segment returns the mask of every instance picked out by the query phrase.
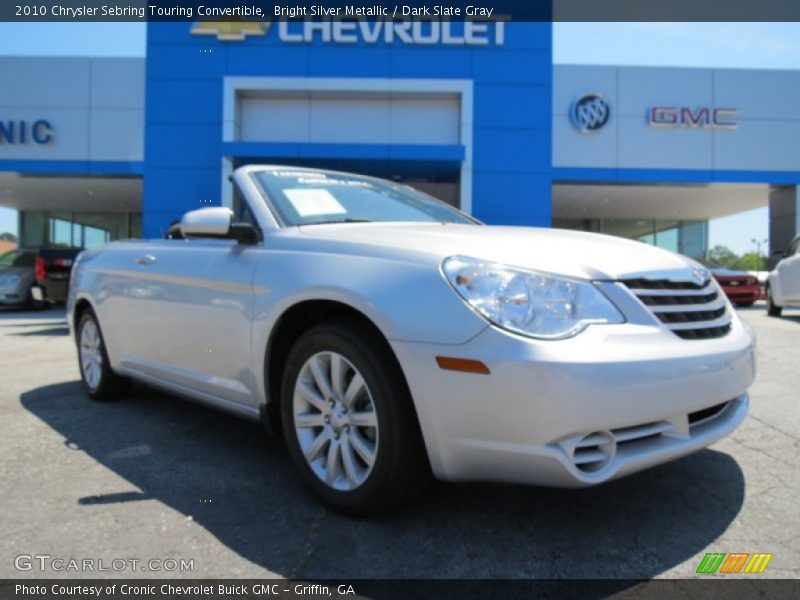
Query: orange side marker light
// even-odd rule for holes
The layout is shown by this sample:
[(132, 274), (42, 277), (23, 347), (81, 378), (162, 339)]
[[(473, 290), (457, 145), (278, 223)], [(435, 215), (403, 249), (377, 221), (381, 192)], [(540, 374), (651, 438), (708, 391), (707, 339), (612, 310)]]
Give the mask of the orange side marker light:
[(436, 356), (436, 361), (440, 369), (488, 375), (491, 373), (489, 368), (483, 362), (476, 360), (453, 357)]

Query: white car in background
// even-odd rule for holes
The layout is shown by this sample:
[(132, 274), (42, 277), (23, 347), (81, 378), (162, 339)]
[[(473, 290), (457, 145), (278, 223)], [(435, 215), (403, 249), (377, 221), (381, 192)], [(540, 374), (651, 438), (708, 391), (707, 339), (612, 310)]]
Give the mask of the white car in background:
[(392, 508), (423, 488), (431, 475), (450, 481), (497, 481), (560, 486), (583, 486), (601, 483), (699, 450), (730, 433), (745, 418), (754, 374), (753, 338), (707, 270), (691, 259), (633, 241), (582, 232), (483, 225), (453, 208), (404, 185), (350, 174), (281, 166), (240, 167), (232, 177), (237, 190), (234, 210), (218, 207), (187, 212), (172, 239), (116, 242), (81, 254), (73, 273), (67, 314), (78, 345), (80, 373), (88, 396), (100, 400), (115, 398), (132, 378), (266, 424), (282, 433), (294, 462), (312, 490), (332, 507), (352, 514)]
[(785, 252), (778, 252), (777, 257), (779, 261), (773, 270), (769, 273), (765, 287), (765, 292), (767, 307), (767, 311), (770, 316), (781, 316), (783, 308), (800, 308), (800, 236), (796, 236), (792, 241)]

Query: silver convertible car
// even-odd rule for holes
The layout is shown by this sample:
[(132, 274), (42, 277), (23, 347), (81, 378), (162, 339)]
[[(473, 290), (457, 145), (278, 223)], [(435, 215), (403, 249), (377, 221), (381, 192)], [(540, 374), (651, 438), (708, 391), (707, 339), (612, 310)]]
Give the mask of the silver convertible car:
[(98, 400), (114, 399), (132, 378), (257, 421), (284, 437), (290, 454), (310, 488), (332, 507), (351, 514), (388, 510), (422, 490), (432, 476), (451, 481), (496, 481), (555, 486), (583, 486), (601, 483), (699, 450), (731, 432), (745, 418), (755, 369), (753, 332), (740, 320), (708, 271), (688, 258), (637, 242), (582, 232), (485, 225), (439, 201), (404, 185), (345, 173), (280, 166), (246, 166), (234, 171), (235, 206), (204, 208), (187, 213), (164, 240), (120, 241), (81, 253), (73, 271), (67, 314), (78, 346), (80, 372), (87, 395)]

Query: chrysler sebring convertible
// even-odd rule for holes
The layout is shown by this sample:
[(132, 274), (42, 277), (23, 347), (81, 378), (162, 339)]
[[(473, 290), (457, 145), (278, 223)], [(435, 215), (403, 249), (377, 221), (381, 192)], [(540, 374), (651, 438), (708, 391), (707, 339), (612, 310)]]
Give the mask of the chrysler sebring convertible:
[(113, 400), (134, 379), (264, 424), (283, 439), (302, 477), (322, 500), (340, 511), (356, 514), (391, 509), (421, 491), (431, 475), (448, 481), (494, 481), (572, 487), (602, 483), (704, 448), (733, 431), (745, 418), (754, 374), (754, 339), (706, 268), (685, 257), (634, 241), (581, 232), (485, 225), (443, 203), (405, 185), (357, 175), (286, 166), (246, 166), (233, 172), (234, 206), (205, 208), (186, 213), (165, 239), (119, 241), (82, 253), (74, 266), (68, 308), (84, 389), (93, 400)]

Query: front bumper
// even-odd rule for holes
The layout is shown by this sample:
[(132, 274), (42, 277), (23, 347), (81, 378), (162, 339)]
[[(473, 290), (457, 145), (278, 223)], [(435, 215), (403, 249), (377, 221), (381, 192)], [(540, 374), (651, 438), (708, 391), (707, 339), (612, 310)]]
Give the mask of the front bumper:
[[(589, 485), (613, 479), (684, 455), (710, 445), (736, 428), (746, 415), (749, 400), (746, 392), (755, 375), (753, 334), (737, 317), (733, 319), (730, 333), (718, 339), (684, 340), (660, 326), (635, 324), (592, 326), (572, 340), (536, 341), (488, 327), (464, 345), (455, 346), (393, 341), (392, 345), (408, 379), (434, 473), (441, 479), (459, 481), (497, 481), (571, 487)], [(446, 371), (437, 367), (436, 356), (451, 356), (482, 361), (490, 368), (491, 375)]]
[(0, 286), (0, 305), (5, 306), (20, 306), (25, 304), (28, 300), (28, 291), (30, 290), (33, 299), (38, 301), (43, 299), (43, 290), (36, 284), (31, 285), (24, 283), (17, 285), (12, 285)]
[(20, 286), (4, 286), (0, 288), (0, 305), (20, 305), (25, 303), (27, 294), (27, 291)]
[(746, 303), (755, 302), (762, 297), (761, 287), (757, 285), (751, 286), (726, 286), (722, 283), (722, 288), (729, 300), (735, 303)]

